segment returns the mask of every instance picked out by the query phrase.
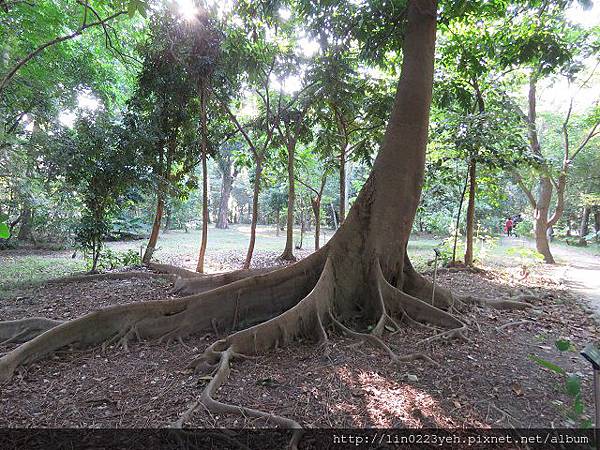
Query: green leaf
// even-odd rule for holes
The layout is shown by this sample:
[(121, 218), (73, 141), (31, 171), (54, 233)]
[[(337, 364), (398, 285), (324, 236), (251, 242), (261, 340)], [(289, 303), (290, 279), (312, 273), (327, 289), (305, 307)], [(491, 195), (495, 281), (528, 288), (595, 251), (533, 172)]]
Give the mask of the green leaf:
[(584, 411), (584, 404), (580, 396), (578, 396), (575, 400), (573, 404), (572, 410), (576, 418), (582, 415)]
[(571, 348), (571, 344), (569, 340), (560, 339), (556, 341), (555, 340), (555, 345), (559, 351), (566, 351), (570, 349)]
[(556, 373), (561, 374), (565, 374), (565, 370), (560, 367), (550, 362), (538, 357), (534, 355), (529, 355), (529, 358), (535, 362), (543, 367), (555, 372)]
[(0, 239), (8, 239), (10, 236), (10, 231), (8, 226), (6, 223), (2, 222), (1, 224), (0, 222)]
[(569, 396), (574, 397), (578, 396), (580, 394), (581, 386), (581, 382), (580, 378), (576, 375), (570, 375), (566, 381), (565, 385), (567, 393)]
[(147, 12), (149, 8), (149, 3), (143, 0), (138, 0), (138, 5), (137, 9), (141, 16), (145, 18), (147, 18)]
[(127, 8), (129, 16), (132, 17), (133, 17), (138, 9), (138, 0), (130, 0), (130, 1)]

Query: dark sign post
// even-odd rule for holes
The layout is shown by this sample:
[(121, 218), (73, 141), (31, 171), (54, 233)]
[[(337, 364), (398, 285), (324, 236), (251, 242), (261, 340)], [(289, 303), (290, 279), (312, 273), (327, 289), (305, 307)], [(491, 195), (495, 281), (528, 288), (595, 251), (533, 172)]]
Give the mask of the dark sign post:
[(595, 412), (595, 425), (596, 447), (600, 446), (600, 348), (593, 344), (589, 344), (582, 350), (581, 355), (591, 363), (593, 367), (593, 373), (594, 381), (593, 386), (594, 390)]

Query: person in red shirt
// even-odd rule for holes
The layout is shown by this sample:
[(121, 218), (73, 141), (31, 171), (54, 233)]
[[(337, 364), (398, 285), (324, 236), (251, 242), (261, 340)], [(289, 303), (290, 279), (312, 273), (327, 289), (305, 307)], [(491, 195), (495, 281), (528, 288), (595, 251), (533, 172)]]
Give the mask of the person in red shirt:
[(508, 217), (505, 223), (504, 231), (507, 233), (507, 236), (511, 236), (512, 235), (513, 223), (512, 219), (509, 217)]

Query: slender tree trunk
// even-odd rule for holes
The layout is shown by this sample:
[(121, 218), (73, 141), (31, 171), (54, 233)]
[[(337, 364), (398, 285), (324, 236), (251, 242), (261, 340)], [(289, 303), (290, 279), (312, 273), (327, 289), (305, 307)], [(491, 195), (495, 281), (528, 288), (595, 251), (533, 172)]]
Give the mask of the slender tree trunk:
[(475, 209), (476, 187), (476, 160), (472, 158), (469, 164), (469, 197), (467, 209), (466, 226), (466, 249), (464, 257), (464, 264), (468, 266), (473, 266), (473, 239), (475, 219)]
[(234, 178), (231, 173), (231, 169), (230, 165), (222, 168), (228, 170), (223, 170), (222, 177), (222, 183), (220, 201), (217, 220), (215, 227), (219, 229), (227, 229), (228, 227), (229, 201), (232, 189)]
[(461, 194), (457, 216), (455, 224), (455, 229), (453, 247), (452, 258), (451, 263), (454, 264), (456, 263), (456, 255), (457, 247), (458, 235), (460, 224), (461, 215), (467, 188), (468, 184), (469, 176), (468, 173), (466, 178), (465, 176), (465, 182)]
[(95, 241), (92, 244), (92, 266), (90, 270), (90, 273), (96, 273), (97, 271), (97, 267), (100, 254), (101, 247), (101, 243), (97, 240), (93, 240)]
[(207, 139), (208, 141), (206, 109), (207, 94), (206, 87), (202, 81), (199, 87), (200, 94), (201, 116), (201, 153), (202, 171), (203, 183), (202, 206), (202, 218), (203, 216), (201, 242), (198, 261), (196, 269), (197, 273), (204, 273), (204, 263), (207, 245), (209, 216), (208, 205), (208, 184), (207, 161)]
[(164, 227), (165, 231), (170, 230), (172, 226), (172, 207), (171, 202), (166, 202), (165, 211), (165, 222)]
[(33, 213), (32, 209), (29, 205), (25, 205), (22, 210), (20, 217), (21, 217), (21, 224), (17, 238), (18, 240), (23, 241), (31, 240), (32, 236), (33, 218)]
[(594, 225), (595, 231), (596, 233), (600, 233), (600, 210), (598, 210), (594, 212)]
[(245, 269), (249, 269), (250, 267), (256, 240), (256, 229), (259, 211), (259, 202), (260, 186), (263, 164), (262, 156), (258, 156), (256, 159), (255, 174), (252, 207), (252, 211), (251, 228), (250, 239), (246, 258), (243, 267)]
[(295, 195), (294, 161), (295, 153), (295, 143), (286, 146), (288, 147), (288, 162), (287, 166), (288, 176), (288, 203), (286, 229), (286, 243), (285, 248), (280, 258), (281, 260), (293, 261), (296, 259), (293, 253), (293, 235), (294, 217)]
[(300, 241), (297, 248), (302, 250), (303, 244), (303, 239), (305, 231), (305, 221), (304, 212), (301, 206), (300, 215), (300, 224), (301, 228), (300, 233)]
[[(539, 180), (539, 190), (538, 197), (535, 201), (534, 222), (534, 232), (537, 252), (543, 255), (545, 263), (554, 264), (554, 259), (551, 253), (547, 235), (549, 226), (548, 219), (553, 187), (549, 177), (542, 175)], [(528, 113), (527, 117), (528, 131), (528, 135), (531, 152), (541, 158), (543, 158), (537, 132), (536, 120), (537, 116), (536, 105), (537, 77), (536, 73), (532, 73), (530, 79), (528, 97)]]
[(280, 211), (278, 208), (276, 211), (276, 236), (279, 237), (280, 235)]
[(146, 248), (144, 255), (142, 259), (143, 263), (148, 264), (151, 260), (155, 249), (159, 234), (161, 225), (164, 207), (164, 195), (163, 191), (159, 188), (157, 195), (157, 203), (154, 221), (149, 241)]
[(591, 214), (591, 209), (588, 205), (583, 208), (579, 234), (579, 240), (580, 244), (586, 244), (586, 240), (585, 238), (589, 232), (589, 227), (588, 227), (590, 212)]
[(314, 215), (315, 220), (314, 241), (315, 247), (315, 251), (320, 248), (320, 231), (321, 227), (320, 220), (321, 198), (316, 196), (311, 199), (311, 203)]
[(553, 187), (550, 179), (546, 177), (541, 177), (540, 180), (539, 194), (536, 203), (536, 207), (534, 217), (534, 230), (537, 252), (543, 255), (545, 263), (554, 264), (555, 262), (550, 250), (547, 233), (549, 228), (548, 221), (549, 208), (552, 196)]
[(340, 183), (339, 188), (340, 196), (339, 203), (340, 201), (339, 210), (339, 221), (338, 226), (342, 224), (346, 216), (346, 151), (346, 144), (344, 144), (340, 152), (339, 161), (340, 165), (339, 182)]

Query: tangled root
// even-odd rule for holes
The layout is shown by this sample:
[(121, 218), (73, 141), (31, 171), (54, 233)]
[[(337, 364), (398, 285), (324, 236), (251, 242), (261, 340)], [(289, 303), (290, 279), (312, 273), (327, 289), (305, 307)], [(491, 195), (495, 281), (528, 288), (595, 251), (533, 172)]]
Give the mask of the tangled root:
[[(176, 299), (109, 307), (68, 322), (37, 318), (0, 323), (0, 338), (5, 342), (26, 342), (0, 358), (0, 380), (9, 380), (18, 365), (33, 361), (66, 346), (120, 345), (126, 349), (131, 340), (154, 339), (170, 342), (191, 334), (209, 331), (230, 330), (230, 334), (212, 343), (191, 365), (197, 371), (211, 374), (212, 378), (201, 394), (172, 426), (180, 429), (200, 406), (217, 413), (233, 413), (266, 419), (280, 427), (294, 429), (291, 447), (296, 448), (302, 433), (301, 425), (292, 419), (242, 406), (225, 403), (214, 398), (218, 389), (228, 380), (232, 360), (250, 358), (301, 338), (310, 338), (324, 345), (328, 344), (328, 329), (332, 328), (383, 350), (395, 365), (417, 360), (438, 364), (423, 351), (404, 355), (398, 354), (381, 338), (386, 331), (399, 332), (403, 320), (432, 330), (434, 335), (415, 344), (419, 345), (441, 339), (459, 338), (466, 339), (467, 325), (450, 312), (456, 304), (481, 303), (475, 300), (455, 300), (450, 292), (438, 286), (434, 291), (430, 283), (409, 266), (405, 269), (401, 287), (395, 287), (385, 278), (379, 260), (374, 260), (366, 279), (369, 286), (357, 297), (361, 304), (338, 298), (338, 272), (324, 249), (283, 270), (239, 271), (233, 273), (208, 276), (182, 272), (177, 275), (181, 287), (192, 291), (207, 288), (207, 292)], [(353, 329), (347, 322), (358, 310), (367, 312), (375, 324), (366, 331)], [(502, 306), (522, 307), (523, 303), (507, 301)]]
[(191, 364), (196, 371), (214, 376), (200, 396), (180, 417), (174, 426), (180, 427), (189, 420), (195, 410), (201, 405), (215, 413), (236, 413), (248, 416), (265, 418), (279, 426), (296, 430), (290, 445), (295, 449), (301, 436), (301, 426), (294, 420), (258, 410), (225, 403), (214, 399), (217, 390), (228, 378), (232, 361), (236, 358), (246, 359), (284, 345), (300, 337), (310, 337), (326, 345), (328, 338), (327, 330), (330, 325), (348, 335), (373, 345), (385, 351), (390, 358), (390, 362), (397, 364), (417, 360), (422, 360), (432, 364), (438, 365), (430, 356), (422, 352), (400, 355), (394, 352), (380, 337), (388, 325), (399, 331), (400, 326), (393, 316), (408, 317), (412, 322), (421, 324), (427, 322), (450, 330), (436, 335), (430, 339), (463, 337), (467, 326), (454, 316), (422, 300), (407, 294), (389, 284), (383, 275), (379, 263), (376, 264), (374, 280), (379, 318), (370, 332), (354, 331), (335, 316), (333, 299), (335, 295), (335, 272), (330, 259), (328, 258), (319, 279), (312, 291), (292, 308), (267, 321), (234, 333), (211, 344), (200, 357), (196, 358)]

